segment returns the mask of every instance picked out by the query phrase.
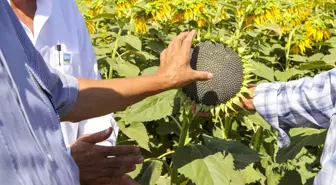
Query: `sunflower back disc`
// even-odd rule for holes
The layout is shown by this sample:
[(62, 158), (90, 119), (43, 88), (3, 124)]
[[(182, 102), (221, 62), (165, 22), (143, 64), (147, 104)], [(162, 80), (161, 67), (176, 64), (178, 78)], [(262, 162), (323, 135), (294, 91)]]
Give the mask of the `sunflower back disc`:
[(219, 43), (213, 43), (209, 41), (205, 41), (197, 44), (194, 48), (191, 53), (191, 58), (190, 62), (191, 66), (194, 70), (211, 72), (214, 76), (214, 78), (208, 81), (202, 82), (198, 82), (192, 83), (182, 88), (185, 94), (192, 100), (199, 104), (210, 106), (215, 106), (224, 103), (224, 104), (232, 98), (235, 97), (240, 90), (242, 86), (244, 77), (243, 68), (243, 64), (240, 58), (236, 52), (229, 47), (223, 44)]

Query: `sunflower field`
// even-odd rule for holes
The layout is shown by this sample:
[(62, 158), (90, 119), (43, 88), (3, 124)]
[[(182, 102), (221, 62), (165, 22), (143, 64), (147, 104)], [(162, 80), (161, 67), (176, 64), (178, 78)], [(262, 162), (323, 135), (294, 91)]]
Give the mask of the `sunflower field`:
[(277, 141), (277, 134), (259, 114), (235, 109), (243, 92), (247, 92), (247, 84), (252, 83), (256, 84), (265, 82), (294, 80), (307, 76), (312, 76), (335, 67), (336, 59), (336, 0), (157, 0), (78, 0), (79, 7), (85, 19), (99, 63), (99, 69), (102, 77), (106, 79), (154, 74), (158, 68), (160, 52), (167, 47), (173, 37), (184, 31), (198, 30), (194, 43), (206, 40), (223, 43), (234, 49), (244, 61), (244, 86), (237, 96), (224, 105), (213, 107), (196, 106), (196, 111), (207, 111), (213, 116), (205, 117), (194, 116), (191, 110), (194, 104), (184, 94), (180, 89), (172, 90), (150, 97), (115, 114), (121, 131), (117, 144), (136, 144), (142, 148), (142, 154), (146, 159), (144, 164), (138, 165), (136, 171), (129, 174), (141, 185), (276, 185), (308, 185), (313, 183), (313, 179), (321, 167), (320, 160), (326, 135), (326, 129), (296, 128), (290, 130), (291, 144), (287, 147), (279, 148)]

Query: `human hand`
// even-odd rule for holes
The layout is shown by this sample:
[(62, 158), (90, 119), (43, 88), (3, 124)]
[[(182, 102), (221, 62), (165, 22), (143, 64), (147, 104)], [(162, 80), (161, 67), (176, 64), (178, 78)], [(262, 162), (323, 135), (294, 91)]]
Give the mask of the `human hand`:
[(112, 131), (112, 127), (104, 131), (88, 135), (84, 135), (74, 142), (71, 146), (71, 154), (74, 160), (79, 167), (80, 175), (80, 180), (82, 184), (87, 185), (91, 185), (108, 184), (118, 182), (127, 182), (131, 185), (136, 185), (127, 177), (125, 177), (125, 174), (135, 170), (137, 164), (143, 163), (144, 159), (143, 157), (138, 155), (139, 153), (139, 147), (125, 145), (121, 146), (99, 146), (95, 144), (103, 141), (110, 137)]
[(213, 78), (213, 74), (206, 72), (196, 71), (191, 68), (190, 63), (190, 56), (192, 41), (196, 33), (195, 30), (191, 32), (184, 32), (180, 34), (176, 37), (173, 40), (165, 50), (161, 53), (160, 60), (160, 66), (158, 71), (156, 75), (162, 77), (167, 83), (168, 87), (172, 89), (175, 88), (179, 88), (189, 84), (196, 81), (204, 81), (209, 80)]
[(243, 98), (242, 97), (240, 101), (245, 109), (251, 111), (255, 111), (255, 108), (253, 102), (253, 96), (256, 86), (255, 84), (250, 84), (249, 87), (248, 87), (251, 92), (252, 93), (247, 96)]

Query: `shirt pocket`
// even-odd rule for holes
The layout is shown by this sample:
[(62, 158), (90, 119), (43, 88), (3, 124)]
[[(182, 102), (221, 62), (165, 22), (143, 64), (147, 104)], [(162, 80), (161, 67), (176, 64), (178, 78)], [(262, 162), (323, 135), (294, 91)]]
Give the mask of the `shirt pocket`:
[(65, 74), (76, 77), (80, 77), (82, 76), (80, 62), (80, 55), (78, 53), (68, 52), (63, 52), (63, 69)]
[(76, 77), (81, 77), (82, 75), (80, 63), (80, 57), (79, 53), (64, 51), (60, 51), (53, 49), (52, 50), (50, 53), (50, 61), (49, 59), (50, 66), (64, 74)]

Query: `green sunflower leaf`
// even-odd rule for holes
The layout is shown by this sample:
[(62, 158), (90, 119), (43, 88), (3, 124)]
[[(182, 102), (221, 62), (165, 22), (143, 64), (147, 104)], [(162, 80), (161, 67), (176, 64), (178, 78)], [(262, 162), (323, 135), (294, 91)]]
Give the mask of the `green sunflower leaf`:
[(197, 185), (216, 185), (220, 184), (231, 185), (244, 185), (244, 179), (241, 178), (240, 172), (234, 170), (233, 156), (229, 155), (225, 156), (221, 152), (213, 153), (210, 149), (205, 146), (197, 145), (191, 145), (176, 149), (174, 156), (174, 164), (178, 169), (179, 172), (189, 178)]
[(303, 146), (318, 146), (324, 144), (326, 136), (327, 131), (325, 129), (321, 129), (301, 128), (295, 128), (290, 131), (291, 139), (291, 143), (289, 147), (283, 148), (280, 149), (277, 154), (276, 159), (278, 163), (281, 163), (294, 158), (301, 150)]
[(174, 100), (177, 93), (177, 90), (170, 90), (147, 98), (142, 101), (131, 106), (129, 108), (122, 112), (115, 114), (115, 117), (117, 117), (121, 118), (124, 122), (128, 123), (139, 122), (147, 122), (161, 119), (167, 116), (172, 114), (174, 109)]
[(204, 143), (208, 150), (212, 151), (213, 153), (220, 152), (224, 152), (225, 154), (229, 154), (233, 155), (235, 168), (239, 169), (243, 169), (247, 166), (251, 164), (260, 160), (260, 155), (254, 150), (245, 145), (238, 141), (226, 141), (218, 138), (212, 137), (206, 135), (202, 135), (204, 142)]
[(150, 151), (149, 144), (149, 137), (146, 128), (143, 123), (138, 122), (130, 124), (131, 125), (126, 125), (123, 121), (119, 121), (118, 124), (119, 127), (122, 132), (131, 139), (132, 139), (138, 143), (140, 147), (145, 149), (148, 151)]
[(245, 183), (248, 184), (259, 182), (262, 184), (265, 184), (266, 178), (258, 169), (254, 169), (253, 165), (249, 165), (249, 166), (245, 168), (245, 169), (241, 171), (243, 175), (245, 178)]
[(253, 69), (256, 69), (252, 71), (252, 73), (269, 81), (274, 81), (274, 73), (273, 69), (268, 67), (264, 64), (258, 62), (252, 61), (249, 62), (253, 65)]
[(115, 71), (120, 75), (118, 76), (125, 77), (135, 77), (139, 75), (140, 71), (139, 67), (132, 63), (124, 60), (120, 58), (116, 59), (109, 58), (105, 60), (112, 66), (114, 71)]
[(284, 82), (288, 81), (288, 80), (296, 75), (301, 75), (305, 74), (305, 71), (296, 69), (294, 68), (292, 68), (288, 70), (283, 72), (279, 71), (275, 71), (274, 76), (275, 74), (275, 76), (278, 81), (282, 81)]
[(163, 167), (163, 163), (160, 161), (149, 161), (144, 163), (140, 173), (135, 179), (136, 181), (142, 185), (156, 185), (156, 184), (159, 179), (160, 178)]
[(142, 49), (142, 44), (141, 40), (137, 37), (132, 35), (127, 35), (125, 36), (121, 36), (120, 41), (120, 45), (123, 45), (125, 43), (131, 46), (135, 49), (139, 51), (143, 50)]

